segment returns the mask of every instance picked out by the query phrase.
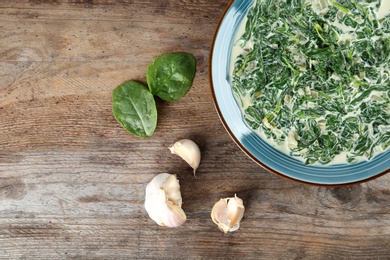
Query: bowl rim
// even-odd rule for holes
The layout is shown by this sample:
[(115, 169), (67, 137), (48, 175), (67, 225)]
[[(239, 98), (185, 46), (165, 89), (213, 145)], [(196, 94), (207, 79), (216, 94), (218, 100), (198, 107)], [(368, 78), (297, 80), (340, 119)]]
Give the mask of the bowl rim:
[(256, 163), (265, 169), (265, 170), (285, 179), (299, 183), (305, 184), (313, 186), (326, 187), (336, 187), (349, 186), (366, 182), (373, 180), (382, 176), (390, 172), (390, 168), (382, 172), (380, 172), (374, 175), (360, 180), (343, 183), (332, 184), (322, 183), (318, 183), (302, 180), (288, 176), (273, 169), (254, 156), (238, 139), (234, 134), (227, 123), (223, 116), (221, 109), (217, 101), (216, 94), (214, 90), (213, 75), (213, 67), (212, 69), (214, 49), (217, 37), (222, 24), (224, 19), (236, 0), (231, 0), (228, 4), (220, 18), (214, 33), (210, 49), (208, 65), (209, 69), (209, 78), (210, 88), (212, 95), (214, 106), (217, 112), (219, 118), (223, 126), (229, 135), (240, 149), (251, 159)]

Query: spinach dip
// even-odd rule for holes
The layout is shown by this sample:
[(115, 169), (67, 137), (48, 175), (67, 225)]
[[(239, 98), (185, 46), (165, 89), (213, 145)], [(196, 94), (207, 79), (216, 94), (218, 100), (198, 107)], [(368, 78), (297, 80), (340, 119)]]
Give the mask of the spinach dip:
[(390, 0), (257, 0), (249, 10), (237, 34), (232, 51), (231, 85), (236, 98), (241, 108), (245, 123), (269, 143), (281, 150), (301, 160), (306, 164), (317, 164), (354, 163), (364, 160), (370, 160), (376, 155), (388, 149), (390, 145)]

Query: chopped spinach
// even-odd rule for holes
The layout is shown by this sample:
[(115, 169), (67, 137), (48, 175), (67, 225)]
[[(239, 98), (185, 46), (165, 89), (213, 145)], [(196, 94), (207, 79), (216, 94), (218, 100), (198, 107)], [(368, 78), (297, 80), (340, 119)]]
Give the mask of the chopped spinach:
[(289, 145), (290, 155), (302, 157), (306, 164), (329, 164), (338, 154), (347, 153), (346, 159), (350, 164), (363, 159), (371, 160), (375, 153), (388, 149), (390, 141), (390, 14), (377, 20), (376, 13), (381, 5), (381, 0), (328, 0), (309, 1), (299, 0), (258, 0), (248, 13), (245, 31), (236, 43), (242, 48), (242, 53), (236, 57), (231, 81), (233, 90), (239, 100), (249, 97), (253, 102), (243, 110), (243, 118), (252, 129), (262, 131), (267, 137), (280, 144), (293, 137), (293, 145)]
[(115, 89), (112, 94), (113, 104), (113, 113), (118, 122), (129, 132), (139, 137), (151, 136), (156, 128), (157, 122), (157, 111), (155, 101), (153, 96), (143, 84), (133, 81), (126, 81)]

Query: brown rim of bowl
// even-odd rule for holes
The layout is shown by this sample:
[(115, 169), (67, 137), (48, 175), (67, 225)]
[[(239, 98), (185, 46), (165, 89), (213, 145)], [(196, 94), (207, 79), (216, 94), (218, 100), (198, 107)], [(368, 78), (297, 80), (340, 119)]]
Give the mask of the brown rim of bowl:
[(222, 115), (221, 111), (217, 102), (216, 96), (214, 91), (214, 87), (212, 77), (213, 74), (212, 69), (212, 58), (214, 50), (214, 46), (218, 32), (222, 23), (222, 22), (228, 11), (234, 2), (234, 0), (231, 0), (228, 5), (225, 9), (218, 23), (217, 28), (214, 33), (212, 44), (210, 48), (209, 60), (208, 64), (209, 68), (209, 79), (214, 105), (216, 109), (218, 116), (224, 127), (230, 136), (239, 148), (250, 158), (266, 170), (276, 175), (285, 179), (294, 181), (300, 183), (306, 184), (314, 186), (325, 187), (334, 187), (349, 186), (362, 183), (367, 182), (382, 176), (389, 172), (390, 172), (390, 169), (388, 169), (383, 172), (379, 173), (374, 176), (361, 180), (353, 182), (337, 184), (323, 184), (303, 181), (285, 175), (273, 169), (266, 165), (251, 154), (241, 143), (234, 135), (230, 129)]

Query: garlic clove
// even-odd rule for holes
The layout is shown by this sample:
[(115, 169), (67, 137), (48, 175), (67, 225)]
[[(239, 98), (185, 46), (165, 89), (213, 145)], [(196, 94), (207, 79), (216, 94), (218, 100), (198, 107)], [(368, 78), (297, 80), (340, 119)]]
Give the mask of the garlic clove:
[(218, 224), (219, 223), (226, 223), (228, 222), (227, 219), (226, 211), (227, 207), (227, 199), (220, 199), (214, 206), (212, 210), (212, 214), (211, 215), (214, 222), (214, 223)]
[(175, 154), (179, 156), (185, 161), (192, 167), (194, 172), (194, 176), (197, 169), (200, 163), (201, 157), (200, 149), (199, 148), (197, 144), (193, 141), (189, 139), (182, 139), (178, 141), (172, 146), (170, 147), (169, 148), (172, 154)]
[(229, 221), (231, 229), (230, 231), (234, 231), (238, 229), (239, 227), (240, 222), (243, 217), (244, 212), (245, 208), (244, 208), (242, 199), (239, 198), (235, 195), (234, 199), (230, 199), (228, 202), (227, 209), (227, 218)]
[(176, 205), (170, 205), (172, 206), (167, 205), (169, 206), (165, 209), (168, 209), (166, 213), (162, 214), (161, 215), (161, 222), (162, 222), (164, 226), (171, 227), (176, 227), (180, 226), (184, 224), (186, 220), (186, 215), (182, 208), (180, 206)]
[(242, 200), (235, 195), (235, 197), (221, 199), (214, 205), (211, 213), (211, 217), (214, 223), (218, 225), (219, 229), (225, 233), (230, 232), (237, 231), (240, 226), (240, 222), (244, 214), (245, 208)]
[(182, 203), (182, 199), (180, 191), (180, 186), (175, 174), (162, 173), (155, 176), (152, 180), (146, 187), (145, 198), (145, 202), (144, 206), (150, 218), (155, 221), (158, 225), (170, 227), (176, 227), (182, 225), (186, 220), (186, 216), (184, 212), (181, 207)]

